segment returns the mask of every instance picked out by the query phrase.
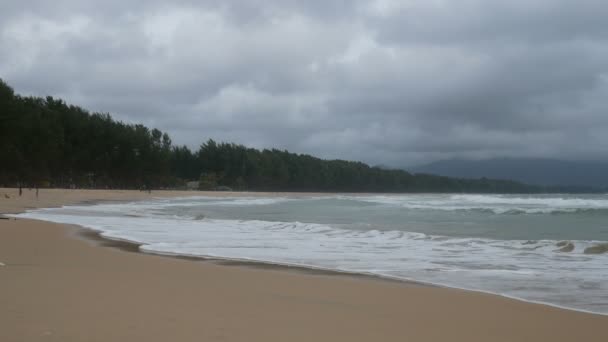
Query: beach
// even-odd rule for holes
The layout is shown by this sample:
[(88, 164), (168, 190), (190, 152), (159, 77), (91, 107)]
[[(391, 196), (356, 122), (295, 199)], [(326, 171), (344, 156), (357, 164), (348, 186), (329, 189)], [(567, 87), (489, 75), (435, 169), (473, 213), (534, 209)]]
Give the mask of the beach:
[[(0, 220), (0, 341), (311, 341), (440, 341), (604, 341), (608, 317), (535, 304), (482, 293), (378, 279), (370, 277), (267, 266), (234, 264), (158, 256), (136, 252), (133, 246), (86, 237), (81, 228), (33, 220)], [(15, 189), (0, 189), (0, 213), (18, 213), (28, 209), (104, 201), (127, 201), (201, 194), (197, 192), (157, 191), (152, 192), (101, 190), (40, 190), (39, 196), (27, 189), (21, 198)]]

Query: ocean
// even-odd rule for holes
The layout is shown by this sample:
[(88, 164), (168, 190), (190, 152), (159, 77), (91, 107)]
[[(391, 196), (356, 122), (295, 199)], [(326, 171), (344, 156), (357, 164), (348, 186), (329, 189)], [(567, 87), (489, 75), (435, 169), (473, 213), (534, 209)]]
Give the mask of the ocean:
[(100, 232), (104, 237), (140, 243), (143, 252), (245, 260), (357, 273), (492, 293), (528, 301), (608, 315), (608, 254), (596, 247), (608, 242), (608, 195), (489, 195), (433, 194), (368, 195), (348, 194), (308, 195), (303, 194), (283, 195), (245, 194), (237, 197), (188, 197), (127, 203), (108, 203), (33, 210), (16, 216), (84, 226)]

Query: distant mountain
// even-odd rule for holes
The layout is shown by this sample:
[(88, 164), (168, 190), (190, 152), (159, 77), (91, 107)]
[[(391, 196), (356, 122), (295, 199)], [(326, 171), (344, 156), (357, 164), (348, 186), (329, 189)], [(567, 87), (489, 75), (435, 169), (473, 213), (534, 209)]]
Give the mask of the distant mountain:
[(548, 186), (576, 186), (608, 189), (608, 162), (586, 161), (570, 161), (546, 159), (521, 159), (513, 158), (508, 159), (466, 160), (446, 160), (434, 162), (423, 166), (413, 168), (409, 171), (416, 173), (426, 173), (452, 177), (476, 179), (480, 178), (503, 179), (512, 180), (529, 184)]

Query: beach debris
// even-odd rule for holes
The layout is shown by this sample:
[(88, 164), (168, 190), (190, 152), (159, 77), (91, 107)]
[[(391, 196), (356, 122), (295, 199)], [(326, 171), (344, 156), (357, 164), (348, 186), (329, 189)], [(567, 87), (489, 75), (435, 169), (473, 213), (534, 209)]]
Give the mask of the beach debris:
[(601, 243), (590, 247), (588, 247), (584, 250), (584, 254), (600, 254), (607, 253), (608, 251), (608, 243)]
[(557, 251), (562, 252), (571, 252), (573, 251), (575, 247), (573, 243), (569, 241), (561, 241), (556, 244), (557, 247), (562, 247), (557, 250)]
[(6, 199), (10, 199), (10, 196), (8, 194), (4, 194), (4, 196)]

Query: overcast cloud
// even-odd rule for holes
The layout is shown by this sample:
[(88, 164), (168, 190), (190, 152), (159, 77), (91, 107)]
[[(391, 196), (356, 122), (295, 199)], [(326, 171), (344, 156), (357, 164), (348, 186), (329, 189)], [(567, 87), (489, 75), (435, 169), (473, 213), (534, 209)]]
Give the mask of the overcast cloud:
[(338, 1), (235, 0), (177, 1), (111, 0), (90, 2), (79, 0), (3, 0), (0, 4), (0, 76), (22, 94), (56, 96), (94, 111), (109, 112), (123, 121), (139, 122), (170, 132), (174, 142), (194, 147), (207, 138), (259, 147), (273, 147), (330, 158), (355, 159), (374, 164), (409, 166), (444, 158), (541, 157), (572, 159), (604, 159), (608, 158), (608, 2), (601, 0), (504, 0), (414, 0)]

